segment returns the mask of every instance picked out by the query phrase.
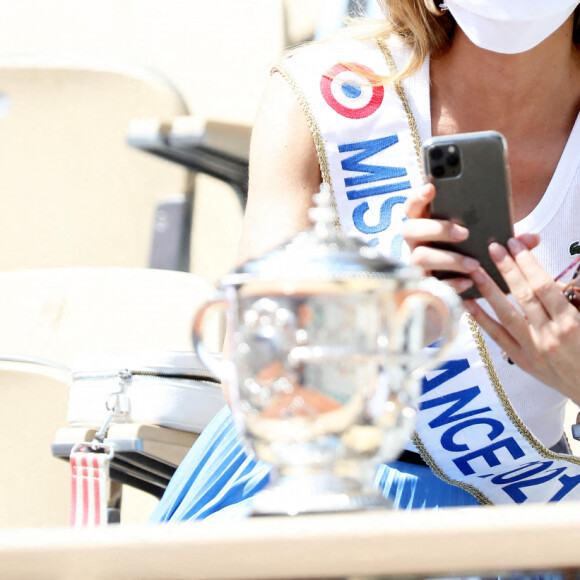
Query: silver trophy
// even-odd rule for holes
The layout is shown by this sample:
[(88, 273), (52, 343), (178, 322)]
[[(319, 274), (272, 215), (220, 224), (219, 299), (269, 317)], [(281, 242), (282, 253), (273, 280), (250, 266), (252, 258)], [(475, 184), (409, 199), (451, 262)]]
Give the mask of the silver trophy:
[[(231, 408), (239, 433), (249, 450), (274, 468), (269, 485), (254, 498), (254, 515), (279, 515), (384, 508), (390, 505), (373, 485), (377, 464), (397, 459), (413, 430), (416, 404), (424, 371), (435, 367), (455, 335), (461, 308), (460, 300), (447, 284), (424, 276), (421, 269), (384, 257), (376, 250), (344, 235), (334, 224), (336, 216), (328, 189), (323, 185), (310, 212), (314, 227), (301, 233), (282, 246), (257, 259), (249, 261), (219, 282), (220, 296), (201, 307), (194, 323), (194, 345), (202, 362), (227, 384)], [(227, 309), (228, 327), (222, 360), (216, 359), (203, 345), (203, 328), (211, 311), (220, 308)]]

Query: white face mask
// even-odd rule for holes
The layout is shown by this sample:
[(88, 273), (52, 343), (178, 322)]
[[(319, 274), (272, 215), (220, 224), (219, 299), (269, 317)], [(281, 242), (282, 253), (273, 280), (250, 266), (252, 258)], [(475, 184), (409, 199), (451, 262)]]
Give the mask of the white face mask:
[(445, 4), (458, 24), (472, 42), (481, 48), (500, 53), (513, 54), (527, 51), (539, 44), (562, 25), (580, 2), (576, 0), (446, 0)]

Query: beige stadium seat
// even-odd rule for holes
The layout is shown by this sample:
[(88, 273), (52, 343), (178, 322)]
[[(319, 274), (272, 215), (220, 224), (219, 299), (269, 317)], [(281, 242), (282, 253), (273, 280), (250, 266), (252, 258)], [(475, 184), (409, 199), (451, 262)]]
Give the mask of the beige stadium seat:
[[(213, 288), (200, 277), (188, 273), (162, 270), (121, 268), (56, 268), (44, 270), (0, 272), (0, 318), (3, 322), (0, 337), (0, 462), (0, 496), (4, 498), (0, 506), (0, 528), (67, 525), (70, 493), (69, 469), (66, 462), (52, 456), (52, 444), (82, 440), (89, 429), (72, 429), (67, 421), (70, 381), (68, 369), (78, 357), (86, 355), (129, 355), (151, 351), (191, 351), (191, 326), (194, 315), (201, 304), (213, 296)], [(161, 428), (155, 425), (119, 424), (115, 426), (115, 438), (142, 440), (145, 452), (171, 465), (177, 465), (196, 438), (196, 433)], [(147, 521), (157, 501), (154, 496), (124, 485), (121, 523), (141, 523)], [(209, 330), (207, 348), (218, 350), (220, 333)], [(50, 361), (50, 365), (12, 361), (16, 358)]]
[[(33, 51), (37, 54), (88, 55), (114, 62), (131, 62), (158, 71), (172, 82), (183, 97), (189, 111), (177, 115), (189, 114), (226, 123), (252, 125), (270, 67), (285, 47), (312, 38), (324, 0), (117, 0), (4, 0), (0, 22), (0, 55)], [(192, 235), (190, 270), (214, 282), (230, 269), (234, 259), (241, 218), (239, 203), (228, 184), (200, 173), (195, 179), (195, 211)], [(134, 150), (132, 158), (141, 162), (143, 169), (135, 179), (150, 185), (161, 196), (183, 192), (183, 168)], [(19, 163), (10, 170), (22, 173), (37, 169), (37, 182), (42, 185), (39, 153), (33, 162), (30, 155), (16, 154)], [(173, 111), (147, 111), (137, 112), (135, 119), (157, 118), (164, 122), (176, 116)], [(112, 219), (128, 209), (121, 195), (116, 195), (110, 211)], [(50, 112), (51, 105), (40, 101), (39, 94), (30, 99), (44, 111)], [(141, 210), (150, 220), (151, 212), (146, 200), (140, 209), (131, 204), (131, 212)], [(133, 228), (139, 220), (135, 213), (122, 215)], [(171, 172), (172, 177), (148, 177), (146, 172)], [(104, 161), (100, 173), (113, 174)], [(0, 152), (8, 151), (0, 134)], [(150, 233), (146, 228), (134, 233), (145, 236)], [(146, 264), (147, 256), (143, 254), (139, 265)], [(94, 210), (95, 198), (86, 210)], [(55, 144), (55, 137), (49, 139), (50, 147)], [(96, 129), (84, 132), (86, 138)], [(76, 153), (86, 150), (84, 143)], [(2, 132), (6, 123), (0, 118)]]
[(111, 60), (42, 54), (9, 57), (0, 55), (0, 185), (2, 192), (0, 207), (0, 271), (52, 267), (148, 267), (151, 250), (156, 206), (165, 197), (190, 193), (189, 172), (182, 167), (146, 155), (126, 145), (126, 130), (132, 119), (152, 116), (164, 118), (187, 114), (188, 110), (181, 96), (168, 80), (153, 71)]

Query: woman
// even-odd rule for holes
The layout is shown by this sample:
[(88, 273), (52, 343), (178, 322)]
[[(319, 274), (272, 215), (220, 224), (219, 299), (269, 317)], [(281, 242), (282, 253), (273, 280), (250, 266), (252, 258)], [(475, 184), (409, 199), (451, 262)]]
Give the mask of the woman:
[[(379, 468), (377, 483), (399, 508), (561, 500), (578, 494), (580, 468), (554, 452), (568, 451), (562, 438), (563, 409), (568, 397), (580, 403), (580, 314), (566, 299), (553, 277), (568, 264), (574, 243), (580, 240), (580, 160), (574, 151), (580, 143), (580, 60), (574, 37), (579, 30), (577, 1), (501, 0), (450, 0), (436, 7), (430, 0), (385, 0), (385, 24), (364, 34), (354, 27), (350, 38), (305, 47), (273, 71), (254, 127), (250, 164), (250, 191), (237, 263), (259, 256), (309, 226), (307, 211), (322, 180), (332, 186), (342, 228), (390, 254), (422, 266), (428, 272), (445, 269), (470, 276), (449, 281), (459, 293), (475, 283), (485, 300), (467, 300), (457, 347), (439, 375), (426, 379), (416, 439), (406, 447), (412, 459)], [(432, 185), (424, 185), (418, 155), (421, 142), (432, 136), (490, 129), (503, 133), (508, 143), (516, 232), (507, 249), (493, 243), (489, 252), (510, 288), (513, 299), (503, 295), (476, 261), (429, 246), (433, 242), (458, 242), (470, 235), (464, 227), (428, 218), (427, 206), (436, 194)], [(227, 409), (223, 411), (207, 429), (178, 471), (152, 520), (161, 521), (245, 514), (252, 497), (268, 480), (269, 467), (246, 456), (238, 445)]]

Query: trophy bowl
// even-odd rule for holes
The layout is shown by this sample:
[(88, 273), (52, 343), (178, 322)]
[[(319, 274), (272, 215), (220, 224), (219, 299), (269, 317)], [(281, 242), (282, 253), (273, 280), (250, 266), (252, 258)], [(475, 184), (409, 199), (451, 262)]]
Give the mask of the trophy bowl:
[[(387, 508), (391, 505), (373, 485), (377, 464), (397, 459), (412, 432), (423, 372), (436, 366), (455, 334), (461, 308), (459, 298), (447, 284), (424, 276), (421, 269), (381, 256), (378, 251), (346, 236), (333, 225), (334, 215), (329, 192), (323, 187), (311, 212), (314, 226), (263, 257), (248, 262), (220, 281), (220, 296), (201, 307), (194, 322), (193, 340), (200, 359), (228, 385), (229, 401), (239, 434), (249, 451), (273, 467), (270, 483), (254, 497), (253, 515), (285, 515)], [(227, 310), (228, 328), (221, 362), (204, 348), (203, 331), (209, 312), (218, 308)], [(436, 340), (437, 348), (425, 348)]]

